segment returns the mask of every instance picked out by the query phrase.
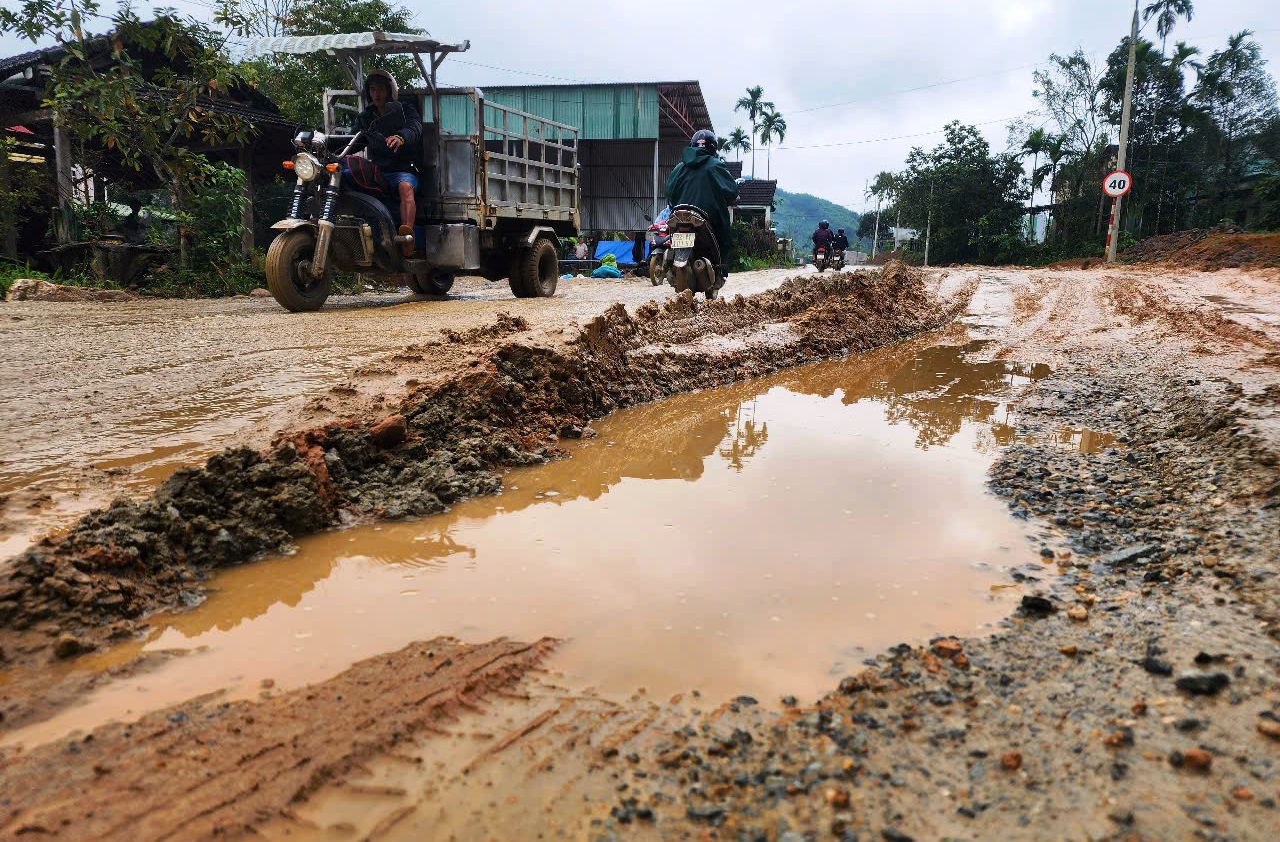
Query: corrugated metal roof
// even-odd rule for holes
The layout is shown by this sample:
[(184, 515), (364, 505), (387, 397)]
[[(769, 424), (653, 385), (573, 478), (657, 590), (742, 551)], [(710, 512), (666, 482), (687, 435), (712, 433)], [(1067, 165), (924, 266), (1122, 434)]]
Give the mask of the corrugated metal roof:
[(419, 34), (367, 32), (339, 34), (296, 36), (250, 39), (247, 44), (246, 54), (249, 58), (279, 53), (290, 54), (304, 54), (318, 52), (353, 51), (374, 54), (409, 53), (461, 52), (469, 49), (469, 41), (451, 45), (442, 43)]

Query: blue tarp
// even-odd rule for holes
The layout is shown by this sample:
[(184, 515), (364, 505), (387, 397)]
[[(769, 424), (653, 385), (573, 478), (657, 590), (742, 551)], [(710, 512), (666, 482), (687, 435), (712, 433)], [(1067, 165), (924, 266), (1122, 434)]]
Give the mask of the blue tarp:
[[(630, 241), (599, 241), (593, 258), (600, 260), (607, 253), (613, 253), (619, 265), (636, 265), (632, 257), (634, 243)], [(645, 242), (644, 246), (646, 260), (649, 252), (649, 243)]]

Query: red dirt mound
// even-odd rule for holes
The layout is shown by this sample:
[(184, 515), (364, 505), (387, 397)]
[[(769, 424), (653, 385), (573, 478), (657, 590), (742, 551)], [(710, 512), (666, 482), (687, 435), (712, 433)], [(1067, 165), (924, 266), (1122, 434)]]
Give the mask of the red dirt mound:
[(1195, 229), (1147, 238), (1125, 251), (1121, 257), (1125, 263), (1154, 263), (1208, 271), (1214, 271), (1225, 268), (1280, 268), (1280, 233), (1260, 234), (1247, 234), (1231, 228)]

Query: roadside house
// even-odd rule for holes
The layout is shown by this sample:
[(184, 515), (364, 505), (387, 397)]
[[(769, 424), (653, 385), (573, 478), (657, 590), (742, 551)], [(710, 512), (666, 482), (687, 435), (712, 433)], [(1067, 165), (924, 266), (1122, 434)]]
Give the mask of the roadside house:
[[(18, 152), (10, 164), (39, 167), (43, 173), (47, 202), (14, 222), (19, 254), (31, 257), (46, 241), (46, 230), (52, 227), (57, 244), (71, 244), (78, 236), (71, 207), (74, 202), (87, 203), (136, 190), (167, 188), (150, 170), (138, 171), (124, 165), (116, 152), (103, 148), (91, 148), (92, 164), (76, 158), (76, 144), (57, 123), (56, 114), (43, 103), (53, 67), (67, 56), (66, 47), (58, 45), (0, 59), (0, 123), (5, 135), (18, 140)], [(267, 97), (251, 87), (242, 86), (214, 99), (201, 99), (199, 107), (236, 115), (251, 124), (256, 135), (245, 144), (210, 146), (195, 139), (177, 140), (213, 160), (232, 164), (247, 173), (246, 190), (274, 181), (279, 171), (279, 148), (291, 139), (294, 128)], [(88, 57), (95, 69), (106, 72), (117, 59), (107, 35), (88, 40)], [(169, 68), (167, 62), (159, 52), (136, 49), (130, 52), (148, 74)], [(252, 247), (253, 227), (251, 202), (245, 202), (245, 247)]]

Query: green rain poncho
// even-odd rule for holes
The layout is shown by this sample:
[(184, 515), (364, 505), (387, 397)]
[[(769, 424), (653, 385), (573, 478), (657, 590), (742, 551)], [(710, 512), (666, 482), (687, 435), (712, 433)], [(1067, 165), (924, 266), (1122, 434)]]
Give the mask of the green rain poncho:
[(595, 278), (619, 278), (623, 277), (623, 273), (618, 269), (615, 255), (611, 253), (606, 253), (601, 259), (601, 266), (596, 268), (590, 275)]
[(682, 163), (675, 168), (665, 185), (665, 193), (671, 205), (688, 204), (698, 206), (708, 217), (721, 249), (721, 259), (727, 263), (729, 259), (728, 251), (732, 245), (729, 206), (738, 195), (738, 187), (724, 162), (717, 156), (696, 147), (691, 146), (684, 149)]

